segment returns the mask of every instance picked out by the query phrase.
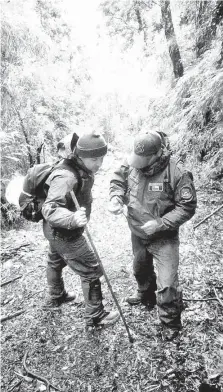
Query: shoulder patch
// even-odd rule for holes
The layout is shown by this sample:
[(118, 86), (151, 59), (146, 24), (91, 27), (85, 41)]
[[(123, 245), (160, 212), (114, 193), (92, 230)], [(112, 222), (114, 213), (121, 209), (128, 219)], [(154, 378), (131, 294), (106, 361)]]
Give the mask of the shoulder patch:
[(183, 200), (190, 201), (193, 199), (193, 194), (192, 190), (190, 186), (183, 186), (180, 191), (180, 195)]

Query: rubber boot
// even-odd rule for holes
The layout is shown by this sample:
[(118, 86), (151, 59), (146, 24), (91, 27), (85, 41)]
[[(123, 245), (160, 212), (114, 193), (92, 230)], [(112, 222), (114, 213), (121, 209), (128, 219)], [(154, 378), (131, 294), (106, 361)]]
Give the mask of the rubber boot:
[(119, 312), (115, 311), (109, 312), (105, 311), (102, 301), (101, 283), (99, 279), (96, 279), (90, 282), (85, 282), (87, 281), (82, 279), (82, 287), (86, 305), (86, 310), (85, 314), (86, 322), (86, 330), (90, 330), (95, 327), (99, 326), (104, 327), (112, 325), (119, 319)]

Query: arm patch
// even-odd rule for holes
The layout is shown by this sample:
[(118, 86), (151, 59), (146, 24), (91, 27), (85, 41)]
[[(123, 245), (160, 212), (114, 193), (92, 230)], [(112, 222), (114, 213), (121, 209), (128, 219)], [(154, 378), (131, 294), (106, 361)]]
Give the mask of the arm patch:
[(193, 198), (193, 192), (191, 187), (187, 185), (188, 186), (183, 186), (180, 191), (180, 198), (188, 202), (189, 200), (190, 202)]

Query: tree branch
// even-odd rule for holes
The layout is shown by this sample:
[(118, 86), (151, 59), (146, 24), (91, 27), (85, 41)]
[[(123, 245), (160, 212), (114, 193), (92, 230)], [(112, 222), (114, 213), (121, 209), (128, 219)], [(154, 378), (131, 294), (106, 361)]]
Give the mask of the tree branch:
[(213, 298), (199, 299), (191, 299), (183, 298), (183, 301), (189, 301), (193, 302), (206, 301), (204, 302), (209, 301), (218, 300), (218, 298)]
[(198, 227), (198, 226), (204, 222), (217, 212), (223, 207), (223, 204), (221, 205), (210, 214), (205, 217), (204, 219), (194, 226), (194, 229)]
[(21, 275), (19, 276), (18, 276), (14, 278), (9, 280), (2, 283), (1, 282), (1, 287), (5, 286), (5, 285), (9, 284), (14, 281), (21, 278), (23, 276)]
[(22, 380), (19, 380), (12, 388), (8, 389), (8, 392), (11, 392), (16, 388), (22, 383)]
[(219, 297), (217, 293), (216, 288), (213, 288), (215, 294), (218, 301), (221, 305), (223, 308), (223, 303)]
[(23, 118), (22, 118), (18, 108), (17, 107), (16, 102), (15, 104), (15, 99), (11, 93), (6, 87), (7, 86), (3, 86), (3, 88), (7, 94), (8, 94), (11, 99), (12, 102), (14, 106), (15, 111), (18, 117), (22, 131), (23, 134), (26, 142), (27, 152), (28, 150), (28, 155), (29, 159), (30, 167), (32, 167), (34, 163), (31, 151), (29, 137), (23, 122)]
[(3, 322), (7, 320), (11, 319), (20, 315), (24, 313), (25, 311), (26, 310), (21, 310), (19, 311), (14, 313), (1, 318), (1, 319), (0, 321)]
[(52, 388), (58, 391), (63, 392), (60, 389), (52, 385), (49, 380), (45, 378), (40, 375), (36, 374), (30, 370), (28, 368), (26, 364), (26, 360), (28, 355), (28, 351), (26, 351), (23, 360), (23, 366), (28, 376), (29, 376), (34, 379), (38, 379), (38, 380), (43, 382), (46, 386), (47, 387), (46, 391), (49, 392), (50, 392), (50, 388)]

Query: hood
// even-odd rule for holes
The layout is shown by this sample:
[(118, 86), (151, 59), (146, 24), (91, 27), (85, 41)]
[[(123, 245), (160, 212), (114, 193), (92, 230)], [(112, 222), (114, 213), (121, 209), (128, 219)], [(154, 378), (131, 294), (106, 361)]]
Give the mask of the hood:
[(166, 149), (164, 149), (162, 154), (161, 157), (159, 157), (157, 161), (152, 164), (151, 166), (140, 169), (140, 170), (145, 176), (149, 177), (153, 176), (158, 173), (164, 170), (167, 166), (170, 160), (171, 152), (170, 152)]

